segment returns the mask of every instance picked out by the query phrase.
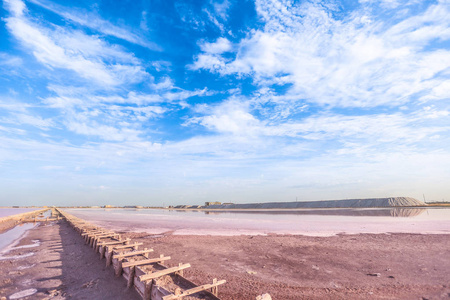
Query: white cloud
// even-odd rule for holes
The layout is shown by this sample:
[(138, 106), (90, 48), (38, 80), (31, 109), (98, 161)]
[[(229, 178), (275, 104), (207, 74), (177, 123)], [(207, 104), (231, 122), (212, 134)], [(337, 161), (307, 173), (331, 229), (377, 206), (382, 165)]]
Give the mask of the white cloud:
[[(448, 108), (441, 108), (430, 106), (423, 109), (411, 110), (407, 109), (402, 112), (360, 114), (356, 115), (348, 115), (329, 112), (309, 113), (299, 119), (286, 119), (283, 111), (274, 113), (273, 109), (266, 114), (265, 107), (261, 106), (258, 98), (249, 100), (242, 96), (238, 97), (233, 96), (226, 101), (216, 105), (199, 105), (194, 108), (195, 113), (202, 115), (188, 118), (183, 126), (200, 125), (215, 133), (228, 138), (241, 138), (257, 141), (255, 145), (265, 150), (268, 156), (275, 155), (273, 151), (269, 151), (269, 145), (275, 141), (281, 155), (296, 155), (296, 149), (315, 148), (320, 153), (331, 151), (339, 155), (357, 154), (361, 156), (373, 156), (377, 153), (386, 153), (402, 151), (406, 148), (427, 150), (442, 147), (446, 142), (435, 137), (440, 136), (447, 136), (450, 132), (450, 122), (448, 118), (449, 112)], [(244, 148), (239, 145), (236, 150), (245, 152)], [(281, 107), (291, 106), (287, 104)]]
[(401, 105), (413, 100), (419, 93), (426, 93), (448, 81), (448, 77), (440, 75), (450, 68), (450, 51), (444, 48), (432, 49), (427, 48), (435, 39), (448, 40), (450, 36), (450, 7), (443, 2), (431, 6), (425, 11), (417, 16), (407, 17), (393, 25), (380, 18), (367, 16), (367, 10), (356, 11), (341, 20), (334, 19), (330, 11), (318, 4), (311, 3), (295, 4), (285, 1), (256, 1), (256, 8), (259, 15), (265, 23), (264, 29), (253, 31), (232, 48), (236, 56), (232, 59), (210, 49), (223, 43), (223, 37), (215, 43), (202, 43), (202, 53), (195, 57), (192, 69), (205, 69), (225, 76), (230, 75), (248, 76), (261, 86), (276, 84), (292, 84), (286, 96), (324, 105), (347, 107), (373, 107), (381, 105), (394, 106)]
[(249, 136), (253, 134), (262, 126), (256, 118), (248, 112), (248, 105), (236, 100), (230, 100), (214, 108), (210, 115), (199, 118), (194, 118), (189, 122), (197, 122), (210, 129), (223, 133), (230, 133), (238, 135), (244, 135)]
[(23, 63), (23, 62), (22, 58), (5, 53), (0, 52), (0, 67), (18, 67), (22, 65)]
[(90, 124), (73, 121), (69, 121), (66, 125), (68, 129), (78, 134), (90, 136), (96, 136), (106, 141), (114, 141), (118, 142), (127, 141), (138, 141), (140, 140), (139, 136), (142, 132), (138, 130), (127, 128), (118, 128), (115, 126), (110, 126), (99, 124), (95, 122), (90, 122)]
[(209, 20), (212, 23), (219, 29), (221, 33), (225, 33), (225, 27), (224, 23), (227, 21), (228, 17), (228, 11), (231, 6), (231, 2), (227, 0), (224, 0), (220, 2), (216, 1), (210, 1), (209, 6), (210, 7), (206, 7), (202, 10)]
[[(66, 7), (44, 0), (31, 0), (31, 2), (55, 13), (71, 21), (95, 30), (103, 34), (108, 35), (148, 48), (152, 50), (161, 51), (161, 47), (152, 42), (148, 41), (140, 35), (132, 32), (124, 27), (126, 26), (117, 26), (103, 19), (98, 15), (90, 11), (91, 12), (73, 10), (69, 11)], [(141, 23), (144, 30), (146, 29), (145, 18), (146, 20), (146, 13), (142, 11), (142, 21)]]
[(222, 54), (222, 53), (230, 51), (232, 49), (232, 45), (230, 41), (228, 39), (221, 37), (222, 38), (218, 38), (216, 42), (212, 43), (204, 43), (200, 45), (202, 51), (207, 53), (210, 54)]
[(43, 119), (42, 117), (38, 116), (34, 116), (27, 114), (16, 114), (12, 117), (17, 121), (12, 121), (17, 124), (22, 124), (31, 125), (39, 128), (44, 130), (48, 130), (49, 128), (54, 126), (53, 120), (49, 119)]
[(9, 126), (7, 127), (1, 126), (0, 124), (0, 131), (1, 131), (15, 135), (25, 135), (26, 133), (26, 131), (22, 129), (13, 128)]
[(210, 1), (210, 3), (214, 8), (215, 13), (223, 20), (227, 20), (228, 18), (228, 11), (231, 6), (231, 2), (228, 0), (224, 0), (220, 2), (218, 1)]
[(11, 11), (15, 16), (22, 16), (24, 12), (25, 10), (26, 12), (26, 7), (23, 1), (7, 0), (5, 0), (4, 3), (5, 4), (7, 9)]
[[(38, 61), (51, 68), (55, 68), (68, 69), (73, 71), (83, 78), (89, 80), (93, 80), (97, 83), (106, 86), (112, 86), (130, 82), (138, 82), (149, 76), (138, 63), (137, 59), (132, 55), (114, 46), (109, 46), (105, 42), (89, 36), (77, 31), (68, 31), (58, 27), (52, 30), (41, 26), (37, 23), (32, 21), (19, 11), (10, 9), (11, 16), (5, 18), (8, 29), (23, 45), (30, 49)], [(21, 3), (19, 0), (9, 0), (10, 7), (17, 6)], [(111, 59), (117, 63), (108, 63)]]
[(170, 91), (162, 95), (164, 99), (165, 100), (170, 102), (173, 101), (182, 101), (195, 96), (208, 96), (214, 94), (213, 90), (212, 92), (207, 90), (209, 89), (205, 88), (201, 90), (187, 91), (189, 90), (178, 89), (178, 91)]
[[(435, 194), (445, 194), (449, 169), (448, 137), (450, 132), (449, 81), (449, 53), (442, 42), (448, 40), (448, 8), (441, 2), (415, 17), (409, 17), (409, 5), (401, 1), (384, 1), (382, 11), (395, 8), (407, 11), (387, 12), (396, 15), (388, 20), (376, 14), (375, 1), (364, 3), (361, 9), (335, 19), (335, 8), (325, 2), (257, 1), (258, 29), (250, 30), (241, 41), (224, 34), (213, 41), (203, 40), (197, 44), (202, 51), (188, 68), (195, 70), (204, 69), (229, 78), (220, 78), (225, 83), (223, 92), (214, 92), (209, 87), (192, 90), (179, 88), (171, 76), (171, 62), (160, 60), (154, 62), (142, 60), (122, 46), (110, 44), (111, 36), (146, 47), (146, 40), (135, 31), (117, 27), (94, 14), (70, 9), (39, 0), (33, 2), (64, 17), (69, 26), (64, 28), (33, 17), (34, 6), (26, 7), (22, 1), (6, 0), (5, 5), (9, 13), (4, 19), (11, 33), (54, 77), (34, 82), (48, 84), (48, 91), (26, 94), (29, 104), (17, 103), (12, 98), (0, 103), (0, 162), (7, 176), (1, 180), (2, 190), (17, 176), (17, 182), (28, 186), (51, 182), (51, 188), (73, 184), (74, 193), (67, 193), (78, 199), (93, 195), (91, 187), (110, 187), (112, 200), (118, 190), (138, 190), (144, 202), (151, 196), (173, 202), (181, 195), (195, 204), (200, 197), (228, 197), (228, 189), (239, 189), (238, 201), (291, 200), (299, 190), (308, 199), (345, 197), (359, 193), (363, 196), (382, 196), (391, 191), (416, 193), (437, 181)], [(216, 6), (212, 1), (207, 7), (212, 21), (224, 30), (230, 3), (225, 1)], [(197, 19), (183, 1), (185, 21), (200, 31), (205, 29), (204, 21)], [(26, 66), (16, 55), (0, 53), (0, 66)], [(176, 132), (164, 126), (176, 119), (186, 127)], [(192, 78), (188, 72), (177, 78), (187, 87)], [(240, 81), (242, 77), (252, 78), (256, 91), (249, 95), (248, 80)], [(142, 12), (136, 16), (136, 24), (142, 23), (149, 16)], [(155, 79), (144, 70), (144, 65), (160, 73)], [(18, 98), (25, 95), (20, 92), (10, 97)], [(33, 174), (22, 179), (22, 173)], [(208, 77), (205, 85), (215, 77)]]

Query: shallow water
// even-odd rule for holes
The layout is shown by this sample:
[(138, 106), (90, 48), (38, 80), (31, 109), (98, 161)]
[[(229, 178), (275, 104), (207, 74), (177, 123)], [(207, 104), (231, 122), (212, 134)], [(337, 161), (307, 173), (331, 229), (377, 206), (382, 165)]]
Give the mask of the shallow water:
[(40, 209), (38, 208), (0, 208), (0, 218), (13, 215), (24, 213)]
[(435, 234), (450, 233), (450, 209), (446, 208), (409, 209), (405, 208), (386, 209), (312, 209), (267, 211), (216, 211), (212, 212), (176, 210), (148, 209), (66, 209), (66, 211), (78, 217), (117, 231), (127, 231), (146, 232), (150, 234), (160, 234), (168, 231), (174, 234), (214, 235), (269, 234), (297, 234), (317, 236), (328, 236), (343, 233), (351, 234), (366, 233), (410, 233)]
[(31, 229), (36, 226), (36, 224), (30, 223), (24, 223), (26, 224), (22, 224), (18, 225), (11, 229), (5, 232), (0, 234), (0, 253), (1, 253), (8, 247), (6, 246), (11, 246), (14, 242), (21, 238), (24, 233), (28, 230)]

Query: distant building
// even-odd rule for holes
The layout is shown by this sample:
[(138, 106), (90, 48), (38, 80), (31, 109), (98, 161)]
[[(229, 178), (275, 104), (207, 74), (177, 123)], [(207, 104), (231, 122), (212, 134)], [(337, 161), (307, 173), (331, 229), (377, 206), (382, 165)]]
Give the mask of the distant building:
[(114, 206), (110, 205), (104, 205), (103, 208), (111, 208)]
[(219, 202), (205, 202), (205, 206), (216, 205), (220, 205), (223, 203)]

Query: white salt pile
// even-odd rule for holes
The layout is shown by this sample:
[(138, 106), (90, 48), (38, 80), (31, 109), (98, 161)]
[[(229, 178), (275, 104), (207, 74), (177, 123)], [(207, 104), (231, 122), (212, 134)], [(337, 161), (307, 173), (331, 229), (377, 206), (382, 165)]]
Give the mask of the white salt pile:
[(382, 198), (360, 199), (336, 200), (319, 201), (297, 202), (278, 202), (260, 203), (238, 204), (233, 204), (211, 205), (202, 208), (215, 209), (270, 209), (277, 208), (281, 209), (304, 208), (368, 208), (391, 207), (403, 207), (426, 206), (426, 204), (416, 199), (408, 197), (392, 197), (390, 198)]

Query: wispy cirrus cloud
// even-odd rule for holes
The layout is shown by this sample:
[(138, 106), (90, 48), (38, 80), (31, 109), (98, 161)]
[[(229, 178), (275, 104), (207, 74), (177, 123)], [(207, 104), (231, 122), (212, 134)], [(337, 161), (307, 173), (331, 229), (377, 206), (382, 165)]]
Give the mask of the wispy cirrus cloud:
[(133, 55), (124, 51), (118, 47), (114, 47), (99, 39), (85, 34), (79, 31), (66, 29), (57, 26), (53, 26), (53, 28), (45, 27), (41, 25), (27, 16), (26, 7), (22, 1), (18, 0), (7, 0), (5, 4), (11, 15), (5, 18), (7, 28), (23, 45), (31, 50), (36, 59), (48, 67), (70, 70), (74, 72), (86, 80), (92, 80), (104, 86), (115, 86), (123, 83), (140, 81), (149, 76), (142, 67)]
[(444, 41), (450, 39), (449, 5), (444, 1), (431, 5), (419, 15), (407, 15), (392, 24), (392, 20), (387, 21), (372, 14), (368, 3), (342, 19), (334, 19), (332, 10), (313, 2), (298, 4), (282, 1), (256, 1), (256, 10), (265, 24), (263, 29), (254, 30), (245, 38), (223, 50), (234, 53), (234, 56), (224, 55), (216, 50), (232, 43), (221, 37), (214, 43), (204, 43), (201, 47), (203, 52), (197, 56), (191, 68), (195, 70), (204, 69), (224, 76), (235, 75), (250, 77), (257, 85), (266, 86), (277, 84), (293, 84), (286, 94), (297, 99), (318, 104), (345, 107), (373, 107), (381, 105), (394, 106), (404, 104), (434, 89), (448, 81), (447, 71), (450, 66), (450, 52), (446, 47), (429, 48), (435, 40)]
[(300, 120), (274, 121), (256, 118), (257, 109), (249, 102), (242, 102), (234, 98), (219, 105), (201, 109), (205, 116), (190, 118), (185, 125), (199, 124), (213, 131), (223, 134), (232, 134), (240, 136), (274, 136), (296, 138), (313, 141), (343, 143), (351, 141), (354, 145), (369, 145), (373, 147), (384, 147), (383, 143), (396, 143), (403, 146), (412, 145), (429, 140), (440, 133), (448, 134), (450, 130), (450, 122), (447, 118), (449, 114), (448, 109), (440, 109), (428, 106), (421, 110), (410, 112), (382, 113), (369, 113), (350, 116), (336, 113), (326, 113), (310, 114)]
[[(108, 21), (91, 11), (78, 10), (74, 8), (68, 8), (50, 1), (42, 0), (31, 0), (30, 2), (59, 15), (66, 19), (99, 32), (102, 34), (112, 36), (126, 41), (135, 44), (148, 48), (155, 51), (162, 51), (161, 47), (154, 43), (145, 39), (141, 34), (134, 33), (131, 29), (128, 29), (124, 26), (117, 26)], [(146, 14), (144, 11), (141, 16), (145, 18)]]
[(49, 130), (49, 128), (54, 126), (53, 120), (49, 119), (45, 119), (39, 116), (34, 116), (29, 114), (17, 113), (13, 113), (8, 117), (4, 118), (0, 118), (0, 123), (7, 123), (17, 125), (29, 125), (45, 130)]
[(11, 55), (7, 53), (4, 53), (0, 52), (0, 67), (18, 67), (22, 65), (23, 64), (23, 60), (20, 57)]
[[(161, 205), (157, 200), (149, 204), (149, 196), (175, 203), (198, 203), (199, 199), (216, 199), (224, 201), (290, 201), (300, 194), (303, 199), (314, 199), (402, 195), (419, 196), (427, 189), (437, 197), (448, 194), (450, 127), (449, 7), (447, 1), (307, 1), (257, 0), (253, 3), (229, 1), (177, 1), (127, 4), (130, 9), (121, 11), (122, 2), (111, 7), (97, 1), (73, 4), (43, 0), (5, 0), (3, 22), (6, 38), (0, 45), (0, 160), (4, 176), (0, 182), (3, 198), (39, 198), (48, 205), (48, 194), (62, 193), (54, 199), (89, 199), (88, 205), (102, 201), (120, 205), (133, 194), (136, 204)], [(19, 193), (24, 185), (31, 193)], [(176, 11), (166, 10), (172, 3)]]

